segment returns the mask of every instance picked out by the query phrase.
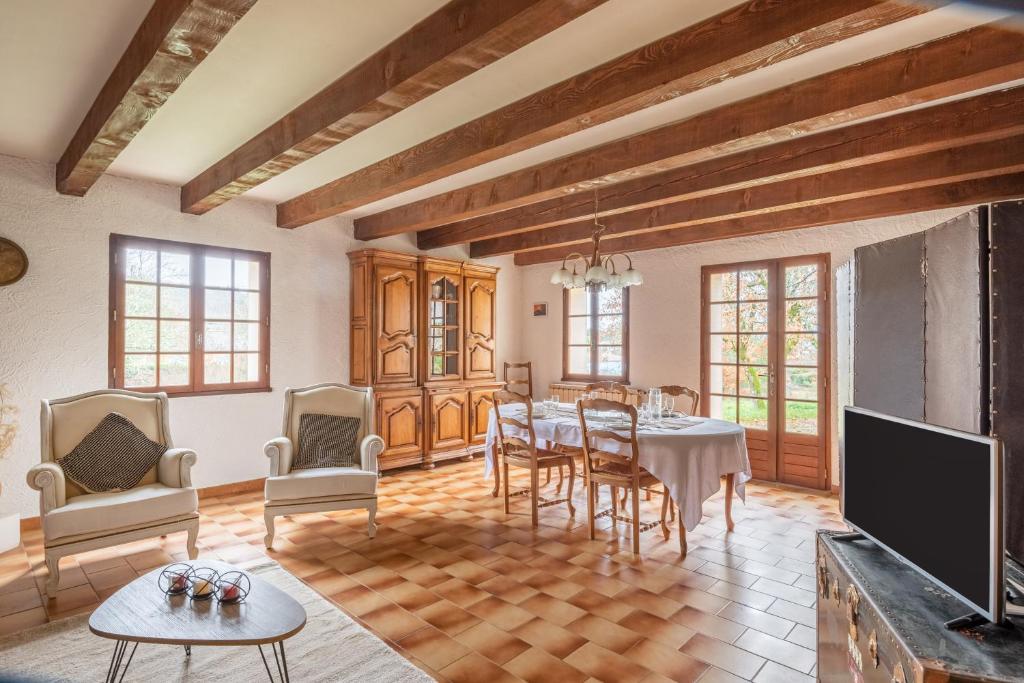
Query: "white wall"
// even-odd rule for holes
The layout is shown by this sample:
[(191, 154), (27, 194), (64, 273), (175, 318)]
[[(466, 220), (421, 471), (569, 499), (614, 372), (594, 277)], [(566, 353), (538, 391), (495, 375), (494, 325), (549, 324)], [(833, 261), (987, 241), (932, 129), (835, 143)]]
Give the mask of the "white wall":
[[(6, 385), (18, 413), (19, 429), (9, 453), (0, 456), (0, 516), (16, 512), (28, 517), (38, 514), (38, 495), (25, 483), (25, 472), (39, 460), (38, 402), (107, 386), (108, 236), (113, 232), (271, 252), (271, 381), (274, 392), (220, 396), (172, 398), (170, 412), (175, 445), (193, 447), (199, 454), (192, 481), (200, 487), (264, 477), (267, 466), (261, 443), (279, 433), (284, 387), (348, 379), (349, 272), (346, 252), (370, 245), (353, 240), (348, 220), (330, 219), (293, 231), (276, 228), (274, 205), (238, 199), (200, 217), (180, 213), (178, 188), (107, 176), (101, 178), (84, 199), (56, 194), (53, 165), (0, 156), (0, 235), (21, 244), (30, 258), (29, 273), (20, 282), (0, 289), (0, 385)], [(518, 327), (514, 322), (519, 306), (519, 280), (509, 258), (486, 261), (503, 267), (499, 275), (498, 361), (519, 355)], [(415, 244), (409, 237), (377, 241), (372, 246), (414, 252)], [(441, 255), (463, 258), (466, 253), (455, 248)]]
[[(927, 229), (968, 209), (958, 208), (794, 231), (643, 252), (634, 255), (636, 267), (644, 274), (645, 284), (630, 291), (630, 383), (636, 386), (675, 384), (700, 387), (700, 275), (702, 266), (809, 254), (830, 253), (833, 268), (850, 259), (856, 247)], [(561, 379), (562, 292), (548, 282), (555, 263), (522, 268), (522, 304), (525, 311), (534, 302), (549, 302), (549, 315), (543, 318), (524, 317), (522, 355), (534, 362), (535, 386), (543, 387)], [(831, 443), (833, 483), (838, 483), (838, 439), (836, 423), (833, 419)], [(836, 353), (833, 347), (831, 393), (832, 415), (837, 413)]]

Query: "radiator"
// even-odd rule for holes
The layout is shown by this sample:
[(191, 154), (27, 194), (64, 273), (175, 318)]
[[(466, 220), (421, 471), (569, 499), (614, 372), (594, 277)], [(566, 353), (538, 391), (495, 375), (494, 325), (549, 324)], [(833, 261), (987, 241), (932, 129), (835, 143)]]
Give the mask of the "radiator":
[[(554, 382), (549, 385), (549, 396), (558, 396), (559, 402), (574, 404), (584, 393), (586, 385), (582, 383), (562, 382)], [(626, 402), (631, 405), (639, 405), (645, 392), (637, 389), (629, 389)], [(596, 392), (596, 397), (619, 401), (618, 393), (601, 390)], [(543, 400), (539, 396), (537, 400)]]

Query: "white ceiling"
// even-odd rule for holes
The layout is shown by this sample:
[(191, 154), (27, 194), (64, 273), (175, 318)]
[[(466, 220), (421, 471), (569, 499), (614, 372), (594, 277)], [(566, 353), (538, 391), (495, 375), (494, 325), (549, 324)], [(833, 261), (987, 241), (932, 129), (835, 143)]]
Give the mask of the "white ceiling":
[[(182, 185), (443, 4), (444, 0), (260, 0), (149, 122), (110, 167), (110, 173)], [(278, 202), (300, 194), (570, 76), (738, 4), (738, 0), (610, 0), (606, 4), (533, 43), (249, 192), (247, 198)], [(0, 154), (56, 162), (153, 0), (0, 0)], [(475, 182), (660, 125), (796, 81), (993, 20), (997, 16), (961, 7), (947, 7), (816, 51), (431, 184), (351, 212), (362, 215)]]

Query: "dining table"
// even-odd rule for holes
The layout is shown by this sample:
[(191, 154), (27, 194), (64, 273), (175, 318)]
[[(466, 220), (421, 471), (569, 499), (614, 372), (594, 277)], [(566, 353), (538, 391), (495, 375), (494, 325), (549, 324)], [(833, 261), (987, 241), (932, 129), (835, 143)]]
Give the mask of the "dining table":
[[(674, 413), (657, 419), (639, 419), (637, 429), (640, 465), (662, 482), (680, 509), (685, 528), (692, 532), (702, 520), (702, 504), (720, 490), (722, 476), (726, 479), (725, 516), (728, 529), (733, 531), (732, 502), (734, 492), (745, 502), (745, 483), (752, 478), (744, 428), (738, 424), (722, 420)], [(533, 426), (538, 446), (549, 448), (556, 446), (583, 448), (583, 434), (576, 405), (560, 403), (553, 410), (534, 403)], [(501, 473), (497, 465), (499, 456), (496, 411), (491, 410), (485, 444), (485, 478), (493, 475), (495, 479), (493, 495), (498, 496)], [(597, 414), (587, 417), (589, 429), (608, 429), (628, 435), (630, 427), (619, 418)], [(631, 444), (609, 439), (594, 439), (593, 445), (605, 450), (631, 455)], [(525, 404), (510, 404), (499, 407), (503, 416), (516, 416), (525, 422)], [(527, 430), (504, 424), (505, 435), (528, 439)]]

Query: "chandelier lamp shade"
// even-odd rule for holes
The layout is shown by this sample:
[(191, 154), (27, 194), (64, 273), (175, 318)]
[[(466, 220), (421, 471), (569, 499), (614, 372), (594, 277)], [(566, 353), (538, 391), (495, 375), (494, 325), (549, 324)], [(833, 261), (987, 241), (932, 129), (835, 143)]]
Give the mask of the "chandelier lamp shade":
[[(601, 254), (600, 245), (601, 236), (606, 227), (598, 222), (597, 197), (595, 193), (594, 231), (592, 236), (593, 248), (592, 254), (589, 258), (578, 252), (570, 253), (562, 260), (561, 268), (553, 273), (550, 279), (551, 284), (561, 286), (566, 289), (577, 289), (598, 290), (606, 288), (619, 289), (643, 284), (643, 276), (634, 267), (630, 256), (621, 253)], [(626, 263), (626, 269), (620, 273), (620, 262), (624, 259)]]

